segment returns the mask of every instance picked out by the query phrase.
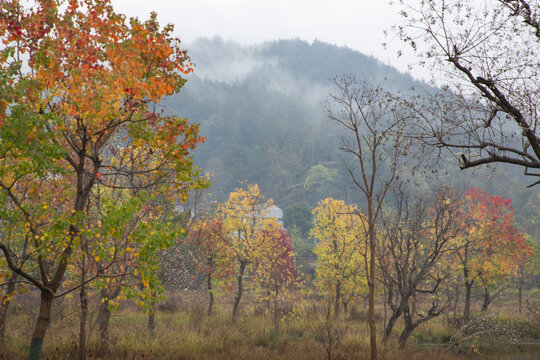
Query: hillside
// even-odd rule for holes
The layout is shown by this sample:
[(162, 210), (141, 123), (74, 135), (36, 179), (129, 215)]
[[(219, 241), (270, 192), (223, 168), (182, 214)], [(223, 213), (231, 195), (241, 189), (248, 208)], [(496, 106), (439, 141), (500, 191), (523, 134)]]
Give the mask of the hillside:
[[(196, 70), (180, 93), (165, 102), (166, 110), (181, 115), (201, 124), (201, 133), (207, 140), (195, 153), (196, 162), (204, 171), (212, 174), (211, 199), (221, 201), (243, 181), (260, 184), (267, 197), (273, 198), (285, 211), (285, 223), (301, 222), (290, 218), (301, 212), (305, 218), (320, 199), (330, 196), (361, 204), (361, 198), (351, 182), (346, 169), (351, 166), (351, 160), (337, 149), (344, 135), (337, 126), (326, 119), (322, 104), (333, 90), (333, 78), (343, 74), (353, 74), (357, 79), (380, 85), (392, 92), (407, 92), (412, 87), (423, 87), (430, 91), (436, 91), (427, 84), (416, 81), (408, 74), (404, 74), (374, 58), (350, 49), (316, 41), (310, 43), (300, 40), (278, 40), (254, 46), (243, 46), (217, 38), (199, 40), (188, 46), (189, 54), (197, 65)], [(527, 190), (515, 169), (502, 168), (497, 174), (486, 168), (464, 172), (458, 171), (456, 162), (450, 159), (435, 172), (425, 174), (440, 183), (463, 187), (481, 186), (492, 192), (508, 197), (521, 199), (520, 203), (514, 202), (518, 216), (535, 233), (537, 228), (529, 223), (530, 216), (537, 216), (534, 201), (539, 195), (537, 189)], [(502, 186), (499, 177), (512, 182), (513, 186)]]

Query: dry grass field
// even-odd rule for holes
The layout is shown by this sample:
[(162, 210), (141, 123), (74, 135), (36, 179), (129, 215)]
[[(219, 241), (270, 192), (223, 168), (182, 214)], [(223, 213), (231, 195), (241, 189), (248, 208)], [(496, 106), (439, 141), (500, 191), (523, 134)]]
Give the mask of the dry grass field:
[[(275, 334), (271, 318), (260, 306), (256, 306), (248, 297), (245, 301), (241, 318), (236, 324), (232, 324), (228, 300), (224, 297), (219, 297), (216, 311), (211, 317), (206, 314), (206, 299), (203, 292), (179, 292), (160, 305), (156, 317), (156, 331), (151, 336), (147, 329), (147, 315), (130, 302), (124, 302), (111, 318), (111, 337), (110, 352), (101, 356), (97, 353), (99, 336), (95, 310), (90, 315), (88, 350), (88, 359), (206, 359), (210, 360), (231, 359), (267, 359), (296, 360), (327, 359), (328, 355), (324, 345), (325, 334), (321, 332), (320, 322), (326, 321), (309, 309), (283, 320), (279, 334)], [(407, 349), (399, 351), (394, 338), (385, 346), (380, 346), (381, 359), (420, 360), (494, 359), (529, 360), (540, 358), (540, 322), (529, 314), (516, 315), (510, 302), (502, 302), (492, 308), (488, 316), (477, 317), (479, 325), (498, 330), (469, 338), (463, 334), (458, 335), (458, 329), (448, 317), (441, 317), (419, 327), (412, 336)], [(77, 356), (78, 327), (78, 315), (75, 299), (59, 303), (44, 345), (43, 359), (74, 360)], [(338, 344), (332, 348), (332, 359), (369, 359), (368, 332), (362, 305), (355, 305), (337, 322), (329, 324)], [(26, 298), (13, 307), (8, 320), (6, 343), (0, 349), (0, 359), (5, 360), (25, 359), (35, 317), (35, 309), (32, 305), (31, 293)], [(378, 306), (379, 317), (378, 328), (382, 328), (383, 308)], [(465, 340), (456, 346), (450, 345), (457, 339)], [(482, 332), (483, 328), (470, 331)]]

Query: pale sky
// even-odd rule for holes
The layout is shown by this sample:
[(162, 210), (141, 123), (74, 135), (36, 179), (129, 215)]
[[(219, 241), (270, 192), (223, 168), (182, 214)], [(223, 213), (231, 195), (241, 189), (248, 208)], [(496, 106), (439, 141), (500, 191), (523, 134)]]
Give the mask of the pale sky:
[[(383, 30), (389, 30), (392, 25), (401, 21), (397, 11), (389, 5), (387, 0), (207, 0), (112, 0), (115, 10), (125, 14), (129, 17), (136, 16), (142, 19), (147, 19), (151, 11), (157, 11), (160, 24), (173, 23), (178, 36), (187, 44), (199, 37), (213, 37), (217, 35), (226, 40), (233, 40), (245, 45), (259, 43), (268, 40), (298, 38), (309, 41), (316, 39), (338, 45), (344, 45), (368, 55), (373, 55), (381, 61), (387, 63), (403, 71), (407, 71), (407, 65), (414, 62), (414, 58), (410, 56), (396, 57), (397, 49), (403, 49), (407, 54), (407, 49), (396, 39), (392, 40), (384, 37)], [(416, 70), (412, 71), (413, 76), (420, 78), (425, 71), (415, 66)], [(382, 42), (389, 42), (388, 50), (383, 48)]]

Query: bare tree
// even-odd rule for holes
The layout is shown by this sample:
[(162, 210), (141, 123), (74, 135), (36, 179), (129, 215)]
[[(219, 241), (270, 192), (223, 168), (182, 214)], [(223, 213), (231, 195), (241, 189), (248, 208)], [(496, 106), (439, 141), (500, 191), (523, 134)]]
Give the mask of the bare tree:
[(336, 351), (340, 345), (346, 332), (346, 323), (342, 322), (335, 314), (336, 309), (335, 293), (329, 291), (326, 296), (324, 296), (319, 299), (311, 298), (311, 305), (306, 314), (307, 325), (315, 335), (315, 339), (324, 347), (327, 355), (327, 360), (332, 360)]
[[(459, 161), (461, 170), (491, 163), (509, 163), (523, 168), (526, 175), (540, 177), (540, 138), (538, 132), (540, 113), (539, 103), (540, 95), (540, 34), (539, 27), (540, 5), (538, 0), (493, 0), (482, 2), (451, 0), (422, 0), (412, 1), (398, 0), (404, 22), (394, 28), (401, 40), (409, 44), (418, 55), (422, 64), (447, 74), (447, 84), (452, 93), (430, 99), (429, 114), (435, 117), (422, 114), (422, 108), (418, 107), (420, 116), (424, 121), (424, 135), (432, 144), (449, 149)], [(450, 107), (442, 104), (449, 101), (454, 102)], [(529, 186), (540, 184), (539, 179)], [(450, 112), (451, 107), (458, 112)]]
[(353, 156), (356, 166), (348, 169), (354, 183), (364, 196), (367, 216), (368, 252), (366, 259), (366, 274), (368, 285), (368, 318), (370, 334), (371, 359), (377, 359), (376, 327), (375, 322), (375, 256), (377, 233), (376, 225), (386, 196), (392, 184), (398, 177), (398, 167), (401, 157), (407, 150), (406, 140), (403, 135), (405, 123), (400, 111), (396, 111), (397, 102), (392, 100), (390, 96), (379, 87), (373, 87), (365, 83), (360, 83), (350, 76), (345, 76), (335, 80), (337, 89), (336, 93), (330, 96), (331, 101), (326, 105), (326, 111), (330, 120), (335, 121), (343, 127), (349, 137), (344, 139), (340, 149)]
[[(406, 195), (401, 191), (395, 192), (396, 204), (391, 214), (383, 214), (383, 234), (378, 253), (382, 281), (386, 289), (387, 299), (391, 314), (385, 329), (384, 340), (388, 339), (397, 320), (403, 316), (404, 326), (399, 338), (399, 347), (403, 348), (413, 331), (421, 324), (442, 314), (451, 304), (452, 293), (440, 291), (452, 272), (450, 264), (458, 245), (456, 238), (461, 232), (459, 217), (461, 210), (461, 203), (452, 191), (442, 187), (426, 200), (418, 199), (410, 204)], [(428, 305), (421, 309), (419, 304)]]

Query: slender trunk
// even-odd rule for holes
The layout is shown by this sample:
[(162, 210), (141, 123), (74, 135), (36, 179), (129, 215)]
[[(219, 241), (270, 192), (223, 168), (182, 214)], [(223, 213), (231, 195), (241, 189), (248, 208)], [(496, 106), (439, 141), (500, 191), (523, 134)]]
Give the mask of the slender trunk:
[(343, 306), (344, 314), (347, 315), (348, 313), (348, 303), (347, 301), (343, 301)]
[(453, 303), (453, 318), (456, 319), (457, 315), (457, 308), (459, 303), (460, 291), (460, 287), (458, 286), (456, 286), (454, 302)]
[(148, 323), (148, 329), (151, 336), (154, 336), (155, 334), (155, 318), (156, 302), (153, 298), (151, 306), (149, 310)]
[(41, 360), (42, 350), (43, 341), (50, 322), (51, 311), (52, 307), (53, 299), (53, 295), (49, 292), (45, 291), (41, 291), (40, 308), (38, 317), (32, 336), (28, 360)]
[(368, 286), (369, 290), (368, 311), (368, 317), (370, 333), (370, 360), (377, 360), (376, 322), (375, 324), (375, 245), (376, 237), (374, 220), (373, 215), (373, 206), (371, 198), (368, 198), (368, 215), (369, 237), (370, 256), (369, 267), (369, 273)]
[(0, 297), (0, 345), (5, 341), (5, 336), (7, 317), (8, 309), (11, 301), (11, 297), (15, 290), (16, 286), (16, 282), (18, 275), (15, 273), (11, 273), (13, 274), (9, 277), (6, 291), (4, 295)]
[(331, 339), (327, 348), (326, 347), (327, 356), (327, 360), (332, 360), (332, 342)]
[(463, 279), (465, 287), (465, 299), (464, 306), (463, 319), (464, 323), (470, 322), (471, 308), (471, 292), (474, 281), (474, 279), (469, 279), (469, 269), (468, 265), (469, 251), (469, 244), (467, 243), (464, 249), (464, 256), (462, 260), (463, 268)]
[(486, 287), (484, 287), (483, 302), (481, 310), (482, 312), (486, 312), (490, 304), (492, 299), (490, 299), (489, 289)]
[(524, 284), (524, 282), (523, 278), (519, 278), (521, 279), (518, 279), (518, 287), (517, 285), (518, 291), (518, 305), (519, 313), (522, 313), (522, 292)]
[(102, 301), (99, 308), (99, 313), (98, 317), (100, 332), (100, 342), (99, 351), (101, 355), (107, 354), (109, 350), (109, 323), (111, 312), (109, 309), (109, 301), (103, 298), (103, 291), (102, 294)]
[(210, 272), (207, 276), (207, 288), (209, 296), (209, 301), (208, 310), (207, 312), (209, 316), (212, 314), (214, 302), (214, 298), (212, 286), (212, 278)]
[(274, 317), (274, 328), (276, 335), (280, 333), (280, 311), (278, 303), (279, 289), (279, 287), (275, 278), (274, 279), (274, 292), (273, 301), (274, 309), (273, 307)]
[(239, 305), (243, 292), (243, 277), (246, 265), (246, 261), (241, 261), (240, 264), (240, 269), (239, 274), (237, 278), (237, 293), (235, 294), (235, 298), (233, 307), (232, 318), (233, 322), (236, 322), (238, 313)]
[(340, 302), (341, 294), (341, 284), (339, 281), (336, 286), (336, 293), (334, 307), (334, 315), (335, 319), (338, 319), (339, 317)]
[(80, 315), (79, 352), (78, 356), (80, 360), (86, 360), (86, 333), (88, 313), (88, 299), (86, 290), (86, 286), (84, 284), (86, 278), (84, 270), (81, 278), (80, 299), (80, 311), (81, 311)]
[(465, 284), (465, 291), (466, 289), (465, 296), (465, 301), (463, 317), (464, 322), (468, 322), (470, 320), (471, 310), (471, 292), (473, 284), (473, 281), (467, 281), (466, 279)]
[[(387, 311), (388, 303), (387, 290), (386, 286), (383, 286), (383, 325), (387, 323)], [(384, 339), (383, 340), (384, 342)]]
[(271, 292), (268, 290), (266, 290), (266, 298), (265, 302), (268, 313), (272, 313), (270, 298), (271, 298)]
[(410, 315), (413, 322), (415, 321), (416, 314), (417, 310), (417, 304), (416, 293), (414, 290), (411, 296), (411, 310)]
[(518, 290), (518, 300), (519, 308), (518, 306), (519, 312), (520, 313), (522, 313), (522, 287), (519, 287)]
[(109, 307), (110, 303), (110, 299), (116, 298), (120, 293), (121, 289), (120, 285), (115, 288), (102, 288), (101, 293), (101, 302), (99, 308), (98, 320), (99, 324), (100, 332), (100, 338), (99, 353), (103, 355), (107, 354), (109, 350), (109, 326), (111, 314)]

